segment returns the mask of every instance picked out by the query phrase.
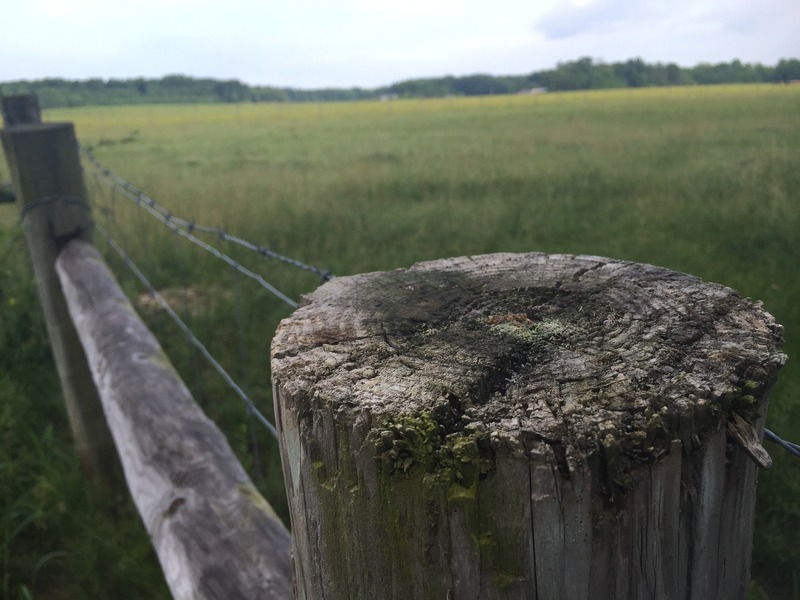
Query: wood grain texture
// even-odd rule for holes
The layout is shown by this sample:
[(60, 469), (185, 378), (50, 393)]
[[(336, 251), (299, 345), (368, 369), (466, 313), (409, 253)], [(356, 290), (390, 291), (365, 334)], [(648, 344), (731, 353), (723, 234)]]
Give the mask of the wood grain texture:
[(273, 386), (292, 521), (298, 598), (616, 599), (744, 597), (749, 568), (756, 466), (737, 442), (726, 436), (726, 423), (736, 416), (746, 421), (760, 439), (768, 391), (784, 361), (781, 328), (760, 306), (727, 288), (657, 267), (589, 256), (497, 254), (428, 262), (408, 269), (338, 278), (317, 289), (278, 329), (272, 345)]
[(220, 430), (205, 416), (169, 362), (157, 342), (119, 288), (94, 247), (78, 240), (68, 243), (57, 260), (57, 270), (71, 314), (84, 347), (124, 469), (128, 486), (160, 561), (174, 599), (292, 599), (289, 533), (266, 501), (260, 495), (231, 450)]

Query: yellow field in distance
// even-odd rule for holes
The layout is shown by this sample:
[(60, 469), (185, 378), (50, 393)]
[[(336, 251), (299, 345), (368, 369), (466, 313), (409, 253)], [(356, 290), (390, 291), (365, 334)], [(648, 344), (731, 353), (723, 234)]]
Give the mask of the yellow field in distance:
[(82, 138), (94, 138), (134, 130), (189, 125), (196, 123), (254, 123), (268, 121), (298, 121), (349, 118), (372, 115), (395, 115), (424, 112), (479, 111), (534, 107), (577, 107), (589, 103), (595, 105), (599, 103), (618, 104), (629, 102), (679, 102), (684, 99), (691, 100), (787, 95), (796, 95), (800, 101), (800, 85), (764, 84), (730, 84), (732, 85), (631, 88), (507, 95), (358, 101), (345, 102), (199, 104), (151, 104), (116, 106), (99, 106), (51, 109), (42, 112), (45, 121), (70, 121), (75, 123)]

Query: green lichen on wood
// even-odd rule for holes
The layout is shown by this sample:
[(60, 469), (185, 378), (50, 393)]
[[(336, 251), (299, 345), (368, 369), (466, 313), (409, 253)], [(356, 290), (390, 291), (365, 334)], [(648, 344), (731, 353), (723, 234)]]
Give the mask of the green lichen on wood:
[(280, 519), (272, 507), (264, 498), (252, 484), (241, 484), (237, 489), (240, 494), (245, 497), (251, 506), (255, 509), (265, 514), (273, 520), (280, 521)]
[[(460, 509), (464, 516), (468, 535), (474, 551), (491, 574), (493, 582), (501, 589), (526, 578), (524, 561), (513, 544), (520, 538), (515, 520), (503, 519), (504, 506), (498, 506), (491, 492), (495, 483), (490, 476), (496, 471), (496, 459), (487, 433), (476, 427), (469, 427), (457, 432), (447, 433), (428, 410), (416, 415), (404, 415), (394, 419), (374, 435), (376, 456), (381, 466), (381, 488), (387, 529), (402, 548), (410, 547), (409, 536), (425, 535), (425, 529), (415, 530), (401, 516), (408, 517), (405, 508), (419, 504), (417, 498), (421, 492), (426, 506), (433, 507), (433, 511)], [(431, 518), (446, 519), (448, 515), (437, 511)], [(503, 522), (511, 523), (507, 532), (503, 528)], [(401, 552), (397, 557), (401, 562), (405, 558)]]
[(180, 375), (166, 354), (160, 346), (158, 346), (157, 351), (147, 357), (148, 362), (169, 373), (175, 377), (175, 378), (180, 380)]
[(739, 385), (733, 386), (727, 391), (722, 396), (719, 403), (719, 410), (723, 410), (724, 414), (735, 413), (741, 416), (751, 422), (755, 422), (759, 417), (759, 411), (764, 401), (764, 384), (754, 380), (747, 380)]
[[(630, 474), (630, 463), (623, 453), (620, 441), (617, 436), (612, 433), (608, 433), (605, 437), (600, 440), (606, 471), (606, 479), (609, 486), (618, 486), (623, 488), (629, 486), (632, 482), (632, 478)], [(609, 493), (613, 493), (613, 489), (609, 489)]]
[(513, 319), (516, 315), (506, 315), (506, 320), (497, 322), (498, 316), (488, 316), (489, 323), (495, 331), (502, 333), (530, 344), (535, 344), (569, 339), (581, 333), (582, 329), (578, 326), (565, 320), (549, 317), (534, 321), (526, 317)]
[(493, 470), (493, 460), (479, 450), (481, 446), (488, 447), (488, 435), (476, 427), (466, 427), (459, 432), (447, 433), (444, 427), (437, 422), (430, 411), (424, 411), (416, 415), (402, 415), (391, 420), (373, 435), (376, 456), (381, 462), (384, 477), (408, 476), (413, 470), (421, 470), (425, 475), (425, 486), (447, 489), (453, 484), (459, 489), (452, 494), (459, 496), (474, 486), (480, 476)]
[(426, 411), (416, 415), (404, 415), (397, 418), (386, 425), (376, 434), (375, 448), (385, 473), (401, 472), (406, 473), (415, 466), (428, 470), (433, 469), (435, 462), (435, 454), (441, 445), (440, 426), (433, 418), (430, 412)]

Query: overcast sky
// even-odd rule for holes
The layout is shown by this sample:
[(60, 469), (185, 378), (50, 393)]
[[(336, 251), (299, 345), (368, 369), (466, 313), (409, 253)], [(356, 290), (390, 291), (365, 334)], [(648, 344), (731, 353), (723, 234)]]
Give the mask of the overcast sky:
[(800, 0), (282, 0), (29, 0), (3, 3), (0, 42), (0, 81), (49, 77), (78, 78), (107, 78), (156, 77), (177, 73), (218, 78), (235, 78), (251, 84), (302, 87), (374, 87), (409, 78), (477, 73), (524, 74), (585, 56), (612, 62), (639, 56), (649, 62), (675, 62), (683, 66), (737, 59), (773, 65), (781, 58), (800, 57)]

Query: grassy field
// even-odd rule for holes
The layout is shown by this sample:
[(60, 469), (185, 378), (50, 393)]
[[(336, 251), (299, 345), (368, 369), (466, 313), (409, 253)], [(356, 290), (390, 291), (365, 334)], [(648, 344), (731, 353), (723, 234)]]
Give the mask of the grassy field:
[[(407, 266), (420, 260), (497, 251), (534, 251), (594, 254), (657, 264), (722, 283), (762, 302), (786, 329), (787, 364), (771, 397), (768, 427), (797, 442), (800, 434), (800, 278), (800, 86), (722, 86), (586, 92), (524, 96), (334, 104), (154, 106), (52, 110), (44, 119), (74, 121), (82, 144), (93, 147), (98, 160), (181, 216), (218, 227), (342, 275)], [(82, 487), (52, 374), (39, 367), (49, 359), (15, 221), (18, 207), (0, 205), (0, 298), (2, 302), (0, 382), (0, 476), (6, 499), (0, 507), (4, 538), (0, 558), (0, 597), (164, 597), (164, 586), (130, 504), (124, 497)], [(291, 310), (262, 289), (233, 275), (229, 268), (182, 245), (176, 237), (88, 179), (91, 194), (106, 210), (97, 214), (161, 289), (172, 288), (197, 334), (247, 386), (257, 403), (270, 414), (268, 352), (272, 331)], [(751, 598), (800, 598), (800, 463), (770, 444), (775, 466), (760, 477)], [(246, 464), (253, 466), (243, 408), (161, 316), (144, 309), (150, 322), (204, 408), (222, 427)], [(315, 276), (227, 249), (293, 298), (320, 284)], [(265, 431), (258, 432), (267, 475), (261, 489), (285, 516), (277, 454)], [(128, 276), (123, 282), (134, 298), (143, 293)]]

